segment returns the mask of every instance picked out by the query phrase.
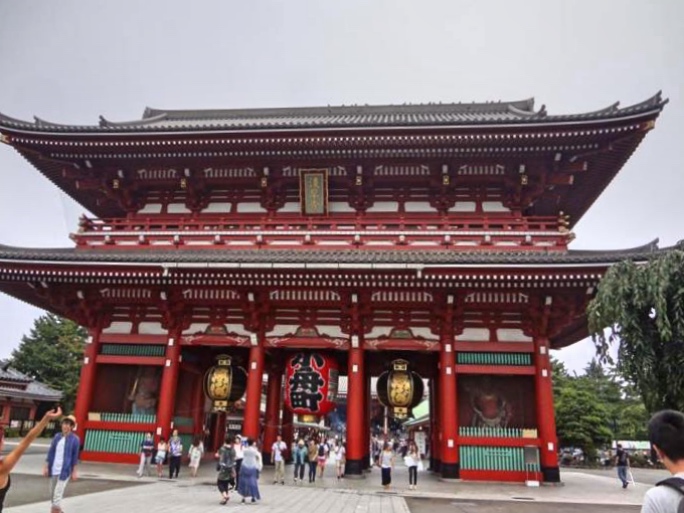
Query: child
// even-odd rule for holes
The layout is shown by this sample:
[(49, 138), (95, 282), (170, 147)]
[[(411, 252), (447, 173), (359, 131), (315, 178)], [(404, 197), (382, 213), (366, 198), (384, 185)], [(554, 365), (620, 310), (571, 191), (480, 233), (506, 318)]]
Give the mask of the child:
[(155, 457), (155, 461), (157, 469), (158, 477), (160, 478), (162, 477), (163, 467), (167, 454), (168, 447), (164, 437), (161, 437), (159, 442), (157, 446), (157, 449)]

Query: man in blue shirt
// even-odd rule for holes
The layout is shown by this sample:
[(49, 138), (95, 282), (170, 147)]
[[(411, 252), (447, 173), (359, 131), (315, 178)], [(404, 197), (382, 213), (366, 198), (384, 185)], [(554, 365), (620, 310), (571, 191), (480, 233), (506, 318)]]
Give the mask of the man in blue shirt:
[(51, 513), (62, 513), (61, 503), (68, 481), (77, 479), (76, 467), (78, 463), (80, 440), (73, 432), (76, 426), (76, 418), (70, 415), (63, 418), (61, 424), (61, 432), (54, 437), (48, 452), (46, 463), (43, 470), (43, 475), (50, 478), (51, 504)]

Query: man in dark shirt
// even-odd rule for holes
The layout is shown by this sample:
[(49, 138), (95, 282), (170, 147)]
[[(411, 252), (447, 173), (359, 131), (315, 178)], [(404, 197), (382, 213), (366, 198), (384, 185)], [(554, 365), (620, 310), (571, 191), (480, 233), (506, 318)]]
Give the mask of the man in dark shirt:
[(627, 479), (627, 474), (629, 466), (629, 457), (627, 453), (623, 448), (621, 444), (617, 444), (617, 449), (615, 458), (616, 462), (618, 477), (621, 480), (623, 489), (628, 487), (629, 482)]

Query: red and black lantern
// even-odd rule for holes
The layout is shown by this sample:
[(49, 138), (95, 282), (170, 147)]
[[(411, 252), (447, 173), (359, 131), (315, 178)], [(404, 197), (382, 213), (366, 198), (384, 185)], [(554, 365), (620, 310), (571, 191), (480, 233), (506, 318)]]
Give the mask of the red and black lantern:
[(421, 402), (424, 392), (424, 386), (423, 381), (420, 375), (410, 370), (408, 360), (398, 359), (391, 362), (391, 369), (380, 375), (377, 382), (377, 392), (379, 401), (389, 409), (389, 415), (396, 419), (402, 420), (412, 416), (411, 410)]
[(213, 407), (213, 411), (217, 412), (226, 411), (231, 404), (242, 398), (246, 390), (247, 374), (243, 368), (233, 365), (231, 357), (226, 355), (221, 355), (216, 358), (217, 363), (206, 372), (204, 379), (204, 390), (207, 397), (212, 400)]
[(294, 355), (288, 360), (286, 369), (285, 404), (288, 409), (300, 416), (301, 420), (310, 422), (333, 411), (336, 405), (339, 377), (339, 370), (337, 362), (330, 356), (315, 352), (302, 352)]

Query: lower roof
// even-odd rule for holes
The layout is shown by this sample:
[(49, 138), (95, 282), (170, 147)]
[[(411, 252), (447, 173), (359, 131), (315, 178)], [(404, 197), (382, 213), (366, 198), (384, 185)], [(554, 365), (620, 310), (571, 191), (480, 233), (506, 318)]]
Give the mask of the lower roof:
[(284, 264), (277, 266), (286, 268), (288, 264), (330, 264), (332, 268), (337, 264), (408, 264), (412, 266), (432, 265), (467, 266), (494, 265), (499, 266), (596, 265), (609, 265), (624, 260), (648, 260), (672, 248), (659, 248), (657, 239), (649, 243), (635, 248), (615, 250), (588, 250), (548, 251), (534, 250), (524, 251), (456, 250), (452, 249), (436, 250), (369, 250), (365, 249), (345, 250), (284, 250), (262, 249), (255, 250), (213, 249), (104, 249), (88, 250), (69, 248), (24, 248), (0, 245), (0, 269), (3, 263), (15, 263), (90, 264), (135, 265), (216, 264)]

